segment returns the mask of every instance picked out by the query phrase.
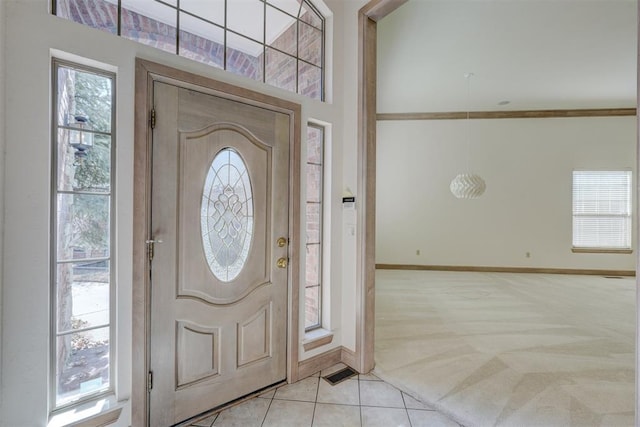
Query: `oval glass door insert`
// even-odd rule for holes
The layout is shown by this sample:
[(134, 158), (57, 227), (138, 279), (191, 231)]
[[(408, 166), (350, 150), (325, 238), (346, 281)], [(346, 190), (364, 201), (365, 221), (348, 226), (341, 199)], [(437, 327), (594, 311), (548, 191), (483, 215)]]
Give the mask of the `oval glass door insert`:
[(239, 275), (247, 261), (253, 234), (253, 198), (250, 179), (246, 165), (238, 153), (231, 148), (225, 148), (218, 153), (213, 160), (205, 179), (201, 209), (201, 231), (205, 256), (210, 269), (217, 278), (225, 283), (231, 281)]

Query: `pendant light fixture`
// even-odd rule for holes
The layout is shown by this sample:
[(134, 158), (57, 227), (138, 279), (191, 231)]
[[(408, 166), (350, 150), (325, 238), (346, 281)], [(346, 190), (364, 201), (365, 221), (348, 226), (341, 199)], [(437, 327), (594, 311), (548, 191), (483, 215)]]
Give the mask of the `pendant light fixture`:
[(459, 174), (450, 182), (450, 191), (456, 198), (463, 199), (472, 199), (480, 197), (486, 191), (486, 184), (482, 177), (474, 173), (470, 172), (470, 126), (470, 81), (474, 74), (472, 73), (467, 73), (464, 75), (467, 80), (467, 113), (466, 122), (467, 142), (466, 153), (467, 159), (466, 164), (466, 168), (469, 172)]

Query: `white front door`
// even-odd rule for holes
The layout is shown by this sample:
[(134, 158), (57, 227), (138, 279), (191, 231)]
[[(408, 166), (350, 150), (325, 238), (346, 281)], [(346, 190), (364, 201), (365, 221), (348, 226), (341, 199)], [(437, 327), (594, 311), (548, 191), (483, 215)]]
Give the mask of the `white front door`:
[(155, 427), (175, 424), (237, 398), (286, 379), (288, 229), (289, 225), (289, 146), (292, 116), (271, 109), (156, 81), (152, 90), (156, 118), (152, 144), (151, 234), (155, 240), (151, 270), (150, 368), (153, 376), (153, 386), (150, 392), (150, 425)]

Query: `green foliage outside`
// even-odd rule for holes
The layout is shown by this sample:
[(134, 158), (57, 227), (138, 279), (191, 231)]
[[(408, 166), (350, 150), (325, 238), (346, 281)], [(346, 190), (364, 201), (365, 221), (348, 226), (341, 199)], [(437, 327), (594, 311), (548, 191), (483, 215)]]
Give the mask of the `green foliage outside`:
[[(83, 72), (75, 72), (75, 116), (85, 116), (92, 130), (111, 133), (111, 111), (112, 107), (111, 80), (101, 76)], [(103, 196), (75, 195), (74, 200), (74, 213), (73, 217), (74, 225), (74, 244), (88, 249), (97, 250), (108, 249), (109, 243), (109, 197)], [(93, 145), (87, 152), (87, 157), (75, 163), (75, 169), (73, 185), (75, 191), (87, 191), (99, 193), (110, 192), (111, 158), (111, 139), (108, 135), (94, 134)]]

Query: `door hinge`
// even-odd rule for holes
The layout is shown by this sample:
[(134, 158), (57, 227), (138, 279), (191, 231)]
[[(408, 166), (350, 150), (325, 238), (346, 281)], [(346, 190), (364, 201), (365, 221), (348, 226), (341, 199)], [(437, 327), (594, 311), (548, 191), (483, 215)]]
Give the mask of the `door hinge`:
[(153, 130), (155, 128), (156, 124), (156, 113), (155, 109), (152, 109), (150, 112), (149, 123), (150, 121), (150, 126)]
[(150, 391), (153, 387), (153, 372), (151, 371), (148, 372), (147, 385), (147, 389)]
[(145, 241), (145, 242), (148, 246), (148, 255), (150, 263), (153, 260), (155, 244), (158, 243), (163, 243), (163, 240), (155, 239), (150, 239)]

